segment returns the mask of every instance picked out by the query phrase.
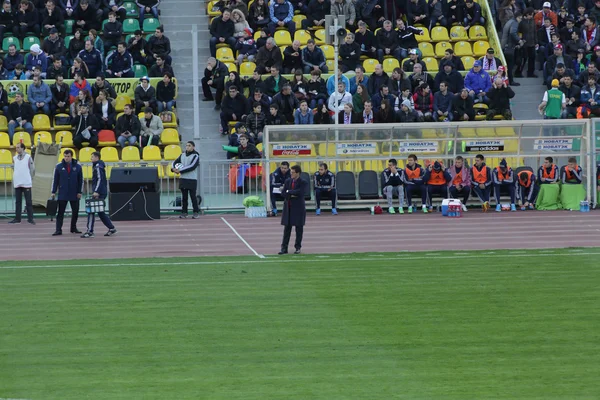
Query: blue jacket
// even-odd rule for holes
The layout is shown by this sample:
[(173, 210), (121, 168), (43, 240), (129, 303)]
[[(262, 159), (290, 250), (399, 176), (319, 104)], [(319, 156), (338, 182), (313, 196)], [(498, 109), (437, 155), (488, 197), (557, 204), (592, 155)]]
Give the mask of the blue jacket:
[(292, 5), (289, 1), (285, 1), (282, 5), (276, 2), (274, 0), (269, 7), (270, 13), (272, 23), (277, 23), (280, 21), (287, 23), (291, 21), (294, 15), (294, 10)]
[[(318, 66), (322, 69), (326, 64), (326, 60), (323, 51), (319, 48), (315, 46), (314, 50), (311, 52), (307, 47), (303, 49), (301, 55), (304, 66), (312, 67), (314, 66)], [(347, 85), (346, 90), (350, 89)]]
[[(13, 80), (13, 79), (15, 76), (15, 72), (13, 69), (11, 72), (10, 70), (8, 74), (7, 75), (7, 80)], [(26, 80), (26, 73), (23, 71), (19, 79), (20, 80)]]
[(283, 186), (286, 180), (291, 178), (291, 173), (289, 169), (285, 174), (282, 173), (280, 168), (277, 168), (274, 172), (270, 174), (271, 188), (271, 190), (275, 187), (279, 188)]
[(92, 188), (93, 192), (98, 193), (102, 197), (106, 197), (107, 193), (107, 185), (106, 170), (105, 163), (100, 160), (100, 161), (93, 163), (92, 178)]
[(469, 90), (473, 90), (477, 94), (481, 92), (488, 92), (491, 88), (491, 79), (488, 73), (482, 69), (477, 73), (475, 73), (472, 68), (467, 74), (464, 81), (464, 87)]
[(49, 106), (52, 100), (52, 95), (51, 91), (49, 87), (46, 83), (42, 81), (39, 87), (37, 87), (33, 84), (29, 84), (27, 91), (28, 101), (31, 103), (43, 102)]
[(47, 70), (47, 56), (43, 51), (39, 54), (34, 56), (31, 52), (26, 58), (25, 71), (31, 71), (35, 67), (39, 67), (44, 74)]
[(98, 73), (103, 71), (103, 67), (102, 56), (99, 50), (94, 48), (89, 52), (84, 49), (79, 52), (78, 57), (82, 59), (86, 64), (89, 71), (89, 75), (92, 79), (96, 77)]
[(106, 67), (114, 73), (121, 72), (125, 74), (129, 72), (133, 69), (133, 58), (127, 50), (121, 55), (118, 51), (114, 51), (107, 57), (106, 62)]
[[(588, 102), (591, 98), (592, 100), (592, 93), (590, 89), (591, 89), (589, 85), (586, 85), (582, 87), (580, 94), (580, 99), (581, 105), (585, 105), (589, 108), (591, 107)], [(600, 85), (596, 85), (595, 92), (593, 97), (595, 102), (600, 103)], [(594, 106), (598, 108), (598, 105)]]
[(13, 72), (16, 65), (20, 64), (24, 64), (24, 56), (18, 52), (13, 56), (7, 54), (4, 59), (4, 66), (8, 71)]
[(77, 160), (73, 159), (71, 163), (70, 171), (68, 173), (67, 164), (64, 160), (57, 164), (54, 171), (54, 175), (52, 183), (52, 193), (55, 194), (58, 190), (58, 200), (69, 201), (77, 201), (77, 195), (83, 193), (83, 179), (82, 166), (78, 164)]
[(295, 125), (299, 125), (303, 124), (308, 125), (312, 125), (314, 121), (314, 118), (313, 113), (311, 109), (308, 109), (307, 114), (303, 116), (299, 108), (297, 108), (294, 116), (295, 122), (294, 120)]

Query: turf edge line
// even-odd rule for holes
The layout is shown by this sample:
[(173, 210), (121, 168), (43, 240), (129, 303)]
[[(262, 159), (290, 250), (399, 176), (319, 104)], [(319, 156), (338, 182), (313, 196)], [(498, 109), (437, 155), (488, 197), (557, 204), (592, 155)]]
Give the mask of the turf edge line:
[(237, 231), (224, 217), (221, 217), (221, 219), (233, 232), (253, 253), (255, 255), (259, 258), (265, 258), (265, 256), (256, 252), (255, 250)]

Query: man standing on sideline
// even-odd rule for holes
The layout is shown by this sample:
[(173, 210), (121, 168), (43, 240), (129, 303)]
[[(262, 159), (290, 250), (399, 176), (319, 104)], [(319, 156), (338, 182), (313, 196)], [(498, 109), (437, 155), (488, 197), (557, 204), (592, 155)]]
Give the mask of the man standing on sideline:
[(283, 201), (284, 199), (282, 192), (283, 187), (287, 179), (291, 178), (289, 162), (284, 161), (280, 163), (280, 166), (274, 172), (270, 174), (270, 186), (271, 194), (270, 198), (272, 215), (275, 216), (277, 215), (277, 208), (276, 201), (278, 200)]
[[(93, 152), (91, 156), (92, 166), (92, 178), (93, 198), (99, 200), (104, 201), (107, 195), (107, 181), (105, 167), (105, 163), (101, 160), (101, 156), (99, 152)], [(103, 236), (114, 236), (117, 232), (109, 216), (102, 210), (98, 215), (103, 224), (110, 230)], [(87, 230), (80, 238), (90, 238), (94, 237), (94, 232), (95, 214), (93, 211), (88, 213)]]
[(15, 189), (16, 202), (15, 207), (16, 212), (13, 220), (8, 223), (13, 224), (19, 224), (21, 221), (22, 209), (22, 196), (24, 196), (25, 200), (28, 218), (28, 223), (35, 225), (33, 218), (32, 197), (31, 193), (32, 183), (32, 178), (34, 174), (34, 165), (31, 156), (25, 152), (25, 145), (20, 141), (16, 146), (16, 150), (17, 154), (13, 157), (13, 166), (14, 170), (13, 177), (13, 185)]
[(284, 227), (284, 234), (279, 255), (287, 254), (289, 242), (293, 225), (295, 228), (296, 236), (294, 248), (296, 249), (294, 254), (300, 254), (302, 245), (303, 229), (306, 217), (306, 209), (304, 195), (309, 188), (309, 184), (301, 178), (301, 168), (298, 164), (291, 167), (291, 178), (286, 180), (282, 190), (282, 194), (285, 198), (282, 215), (281, 223)]
[(58, 211), (56, 219), (56, 229), (52, 236), (62, 235), (62, 226), (67, 203), (70, 204), (72, 212), (70, 232), (78, 234), (83, 233), (76, 228), (79, 209), (79, 201), (81, 198), (83, 190), (83, 179), (82, 168), (73, 157), (73, 151), (67, 148), (63, 154), (63, 160), (56, 165), (52, 183), (51, 198), (54, 199), (58, 190)]
[(388, 166), (382, 173), (381, 180), (383, 188), (383, 192), (386, 197), (388, 205), (388, 212), (391, 214), (396, 214), (393, 205), (393, 196), (397, 194), (399, 201), (399, 207), (398, 211), (400, 214), (404, 214), (403, 206), (404, 202), (404, 169), (397, 169), (397, 159), (389, 159)]
[(176, 173), (180, 174), (180, 188), (182, 195), (182, 212), (179, 218), (184, 219), (188, 217), (188, 195), (191, 197), (193, 212), (192, 218), (195, 219), (199, 218), (199, 208), (198, 199), (196, 194), (197, 186), (197, 169), (199, 165), (199, 154), (195, 149), (195, 143), (189, 140), (186, 144), (185, 153), (180, 155), (177, 159), (173, 161), (171, 170)]
[(314, 174), (314, 186), (317, 210), (316, 208), (316, 215), (321, 215), (320, 204), (321, 200), (324, 196), (332, 201), (332, 214), (337, 216), (336, 203), (336, 197), (335, 174), (329, 171), (326, 163), (319, 163), (319, 171)]

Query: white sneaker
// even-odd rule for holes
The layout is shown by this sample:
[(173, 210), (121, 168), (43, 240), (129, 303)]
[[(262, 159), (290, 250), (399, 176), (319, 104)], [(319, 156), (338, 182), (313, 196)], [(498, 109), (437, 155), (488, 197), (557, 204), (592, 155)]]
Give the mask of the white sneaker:
[(465, 204), (462, 204), (462, 210), (463, 212), (467, 212), (468, 210)]

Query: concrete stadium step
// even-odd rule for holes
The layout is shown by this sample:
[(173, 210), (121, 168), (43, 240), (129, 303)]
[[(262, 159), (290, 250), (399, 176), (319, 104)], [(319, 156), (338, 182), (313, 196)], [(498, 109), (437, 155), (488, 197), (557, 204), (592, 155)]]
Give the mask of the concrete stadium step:
[(515, 78), (516, 83), (517, 81), (521, 85), (517, 87), (513, 86), (512, 88), (515, 92), (515, 96), (512, 101), (512, 105), (513, 115), (516, 120), (524, 120), (541, 119), (541, 117), (537, 110), (537, 108), (541, 101), (544, 93), (547, 89), (545, 85), (542, 85), (541, 71), (538, 71), (539, 78)]

